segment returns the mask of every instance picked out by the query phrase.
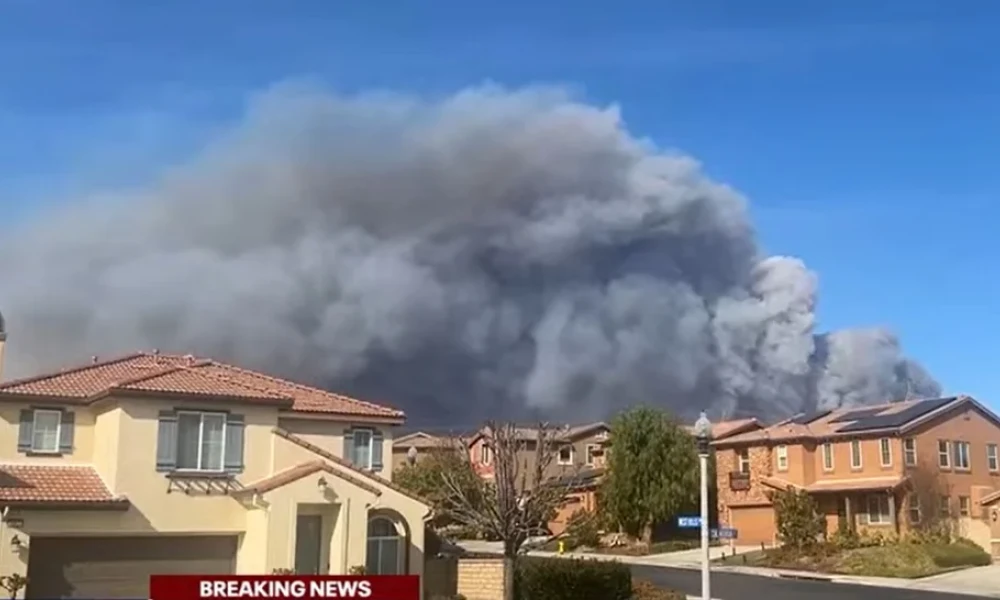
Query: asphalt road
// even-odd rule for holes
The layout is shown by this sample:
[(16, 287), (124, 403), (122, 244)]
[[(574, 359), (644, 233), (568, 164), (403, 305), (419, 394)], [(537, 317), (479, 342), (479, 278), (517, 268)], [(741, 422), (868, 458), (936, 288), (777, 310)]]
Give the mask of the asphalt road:
[[(712, 573), (711, 584), (711, 596), (720, 600), (894, 600), (974, 600), (979, 597), (962, 594), (949, 594), (906, 589), (786, 579), (773, 577), (730, 573)], [(632, 565), (633, 576), (638, 579), (645, 579), (659, 586), (675, 589), (689, 595), (700, 597), (701, 589), (700, 572), (692, 570)]]

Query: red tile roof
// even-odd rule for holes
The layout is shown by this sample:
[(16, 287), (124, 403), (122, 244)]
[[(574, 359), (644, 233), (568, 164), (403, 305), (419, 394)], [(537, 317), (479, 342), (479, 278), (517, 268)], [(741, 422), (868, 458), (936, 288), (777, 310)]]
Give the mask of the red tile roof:
[(113, 496), (94, 469), (87, 466), (54, 466), (8, 464), (0, 466), (0, 503), (49, 504), (116, 505), (127, 506), (127, 500)]
[(322, 413), (386, 418), (400, 420), (406, 417), (402, 411), (322, 390), (208, 359), (155, 353), (137, 353), (110, 360), (99, 361), (58, 372), (11, 381), (0, 384), (0, 398), (47, 398), (86, 404), (111, 395), (182, 395), (189, 398), (220, 399), (273, 405), (299, 412)]
[[(712, 428), (711, 435), (713, 440), (718, 440), (751, 430), (762, 429), (760, 423), (754, 418), (739, 419), (712, 423)], [(684, 427), (687, 432), (694, 435), (694, 425), (685, 425)]]
[(295, 466), (259, 480), (240, 489), (237, 493), (241, 494), (254, 493), (263, 494), (291, 483), (317, 472), (322, 471), (345, 480), (377, 496), (381, 495), (381, 490), (357, 477), (333, 468), (326, 462), (319, 460), (305, 462)]

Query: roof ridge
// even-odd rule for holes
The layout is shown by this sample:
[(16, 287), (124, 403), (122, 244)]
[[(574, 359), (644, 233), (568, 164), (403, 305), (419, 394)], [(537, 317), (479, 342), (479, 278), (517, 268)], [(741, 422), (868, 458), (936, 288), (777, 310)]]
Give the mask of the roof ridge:
[(336, 393), (313, 386), (307, 385), (260, 372), (217, 361), (211, 361), (217, 366), (236, 371), (245, 375), (253, 376), (290, 386), (300, 390), (318, 393), (350, 402), (353, 402), (380, 411), (387, 411), (396, 414), (403, 414), (400, 410), (383, 405)]
[(211, 372), (203, 369), (203, 367), (210, 366), (215, 366), (223, 368), (229, 367), (213, 360), (207, 359), (199, 364), (183, 367), (190, 372), (199, 374), (199, 376), (212, 378), (220, 380), (230, 384), (250, 390), (266, 394), (275, 399), (289, 400), (294, 401), (293, 397), (279, 393), (275, 390), (251, 385), (220, 373)]
[(130, 377), (128, 377), (107, 387), (107, 391), (114, 390), (121, 391), (124, 387), (159, 377), (179, 371), (183, 369), (184, 365), (167, 365), (160, 368), (149, 373), (144, 373)]
[(84, 371), (130, 360), (141, 357), (151, 356), (142, 352), (134, 352), (127, 355), (123, 355), (103, 361), (93, 362), (87, 363), (61, 369), (54, 372), (44, 373), (7, 381), (0, 383), (0, 394), (7, 388), (45, 380), (65, 375)]

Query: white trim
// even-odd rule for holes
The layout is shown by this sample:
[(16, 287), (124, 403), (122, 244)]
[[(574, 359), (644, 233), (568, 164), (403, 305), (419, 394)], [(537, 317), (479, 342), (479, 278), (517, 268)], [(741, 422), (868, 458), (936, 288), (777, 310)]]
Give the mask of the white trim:
[[(867, 521), (869, 525), (891, 525), (891, 511), (889, 504), (890, 498), (888, 494), (876, 494), (867, 494), (866, 507)], [(872, 500), (876, 501), (878, 512), (874, 514), (878, 515), (878, 521), (872, 521)], [(881, 510), (883, 500), (885, 503), (886, 512), (882, 514)]]
[[(824, 472), (833, 472), (835, 469), (835, 454), (833, 444), (830, 442), (826, 442), (822, 444), (821, 454), (822, 468)], [(827, 458), (829, 458), (829, 467), (827, 464)]]
[[(1000, 471), (1000, 446), (995, 443), (987, 443), (986, 447), (987, 457), (987, 466), (989, 472), (996, 472)], [(992, 457), (990, 452), (992, 448)], [(990, 464), (992, 460), (992, 465)]]
[[(957, 471), (971, 471), (971, 443), (964, 441), (956, 441), (952, 443), (952, 449), (955, 454), (953, 462), (953, 469)], [(960, 465), (958, 458), (962, 454), (959, 450), (960, 448), (965, 450), (964, 455), (964, 465)]]
[[(850, 440), (850, 466), (852, 470), (859, 470), (863, 469), (863, 449), (861, 445), (861, 440)], [(857, 464), (855, 464), (855, 458), (857, 458)], [(857, 452), (855, 452), (855, 448), (857, 448)]]
[(788, 445), (780, 445), (776, 447), (776, 469), (780, 472), (785, 472), (789, 470)]
[[(575, 450), (574, 446), (570, 444), (566, 444), (559, 447), (557, 457), (557, 463), (564, 466), (567, 465), (572, 465), (574, 461)], [(564, 460), (563, 457), (563, 450), (569, 448), (569, 458)]]
[[(750, 459), (749, 448), (744, 447), (736, 450), (738, 472), (740, 473), (749, 475), (751, 470), (751, 463)], [(746, 454), (745, 459), (742, 453)], [(744, 464), (746, 468), (744, 469)]]
[[(902, 442), (903, 450), (904, 466), (917, 466), (918, 462), (917, 449), (917, 443), (916, 438), (904, 438)], [(912, 450), (907, 449), (907, 442), (912, 443)], [(908, 459), (912, 453), (912, 462)]]
[[(891, 439), (883, 437), (879, 439), (880, 466), (885, 467), (892, 467), (893, 461)], [(888, 460), (885, 459), (887, 455)]]
[[(228, 413), (215, 411), (177, 410), (177, 443), (178, 455), (180, 451), (180, 419), (181, 415), (194, 415), (199, 417), (196, 463), (196, 468), (178, 466), (176, 470), (180, 472), (205, 473), (221, 473), (225, 471), (226, 442), (228, 422)], [(204, 425), (206, 416), (222, 418), (221, 441), (221, 451), (219, 468), (205, 468), (203, 464)]]
[[(944, 469), (951, 469), (952, 465), (952, 444), (950, 440), (939, 439), (937, 452), (938, 456), (938, 460), (937, 460), (939, 468)], [(942, 452), (942, 444), (945, 444), (945, 450)], [(945, 457), (945, 461), (943, 464), (940, 458)]]
[[(959, 495), (958, 498), (958, 513), (960, 517), (970, 517), (972, 513), (972, 504), (970, 496)], [(965, 512), (963, 515), (963, 498), (966, 502)]]
[[(367, 427), (356, 427), (351, 429), (352, 438), (351, 451), (352, 456), (350, 458), (351, 464), (358, 468), (371, 470), (373, 467), (374, 439), (375, 429)], [(357, 442), (357, 434), (359, 432), (368, 434), (368, 460), (366, 465), (357, 464), (356, 458)]]
[(596, 462), (595, 457), (591, 451), (592, 450), (600, 449), (601, 445), (599, 444), (587, 444), (585, 447), (585, 464), (588, 466), (594, 466)]
[[(33, 409), (32, 416), (32, 436), (30, 452), (34, 454), (60, 454), (61, 431), (63, 411), (56, 409)], [(56, 431), (54, 448), (50, 449), (36, 448), (35, 443), (36, 438), (35, 435), (38, 414), (47, 414), (56, 416)]]

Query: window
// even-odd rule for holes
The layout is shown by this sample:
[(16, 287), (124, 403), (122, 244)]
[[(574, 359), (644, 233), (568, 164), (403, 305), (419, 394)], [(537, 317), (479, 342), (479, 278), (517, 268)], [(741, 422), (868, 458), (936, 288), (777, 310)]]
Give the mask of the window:
[(968, 496), (959, 496), (959, 512), (960, 516), (966, 517), (970, 516), (970, 512), (971, 508), (970, 499)]
[(891, 440), (888, 438), (880, 438), (880, 463), (882, 467), (891, 467), (892, 463)]
[(213, 413), (181, 412), (178, 416), (177, 468), (182, 470), (205, 471), (223, 471), (226, 417), (222, 413)]
[(830, 443), (825, 443), (822, 448), (823, 464), (823, 469), (826, 471), (834, 471), (834, 460), (833, 445)]
[(955, 469), (968, 470), (970, 469), (970, 442), (953, 442), (954, 456), (953, 464)]
[(1000, 458), (998, 458), (998, 444), (987, 444), (987, 462), (989, 471), (996, 472), (1000, 469)]
[(586, 465), (590, 466), (594, 466), (596, 463), (596, 458), (599, 454), (600, 446), (591, 444), (586, 446), (585, 450), (586, 456), (585, 454)]
[(749, 449), (745, 448), (737, 450), (738, 464), (738, 472), (745, 474), (750, 474), (750, 466)]
[(558, 464), (563, 465), (571, 465), (573, 462), (573, 446), (563, 446), (559, 448), (558, 460)]
[(366, 562), (366, 574), (377, 575), (395, 575), (404, 574), (403, 561), (405, 554), (403, 550), (403, 539), (398, 532), (394, 523), (385, 517), (374, 517), (369, 520)]
[(951, 464), (951, 445), (949, 441), (945, 440), (938, 440), (939, 463), (939, 467), (944, 468), (950, 468)]
[(862, 468), (862, 462), (861, 443), (858, 439), (851, 442), (851, 469), (858, 469)]
[(59, 453), (60, 428), (62, 419), (62, 411), (54, 410), (39, 410), (33, 410), (33, 424), (30, 451), (40, 453)]
[(939, 515), (946, 518), (950, 516), (950, 498), (947, 496), (941, 496), (939, 500)]
[(914, 438), (908, 438), (903, 440), (904, 460), (904, 464), (907, 466), (917, 466), (916, 443)]
[(373, 434), (372, 430), (366, 429), (353, 429), (352, 432), (353, 439), (351, 461), (354, 466), (364, 469), (371, 469), (373, 466)]
[(910, 494), (908, 498), (908, 511), (909, 521), (912, 523), (919, 523), (921, 520), (921, 514), (919, 498), (918, 494)]
[(776, 448), (777, 471), (788, 471), (788, 451), (787, 446), (781, 445)]
[(492, 454), (490, 448), (485, 441), (479, 445), (480, 454), (479, 458), (481, 464), (487, 465), (491, 463), (492, 459)]
[(867, 509), (868, 507), (868, 523), (875, 525), (890, 524), (889, 507), (889, 496), (886, 494), (873, 494), (868, 496)]

